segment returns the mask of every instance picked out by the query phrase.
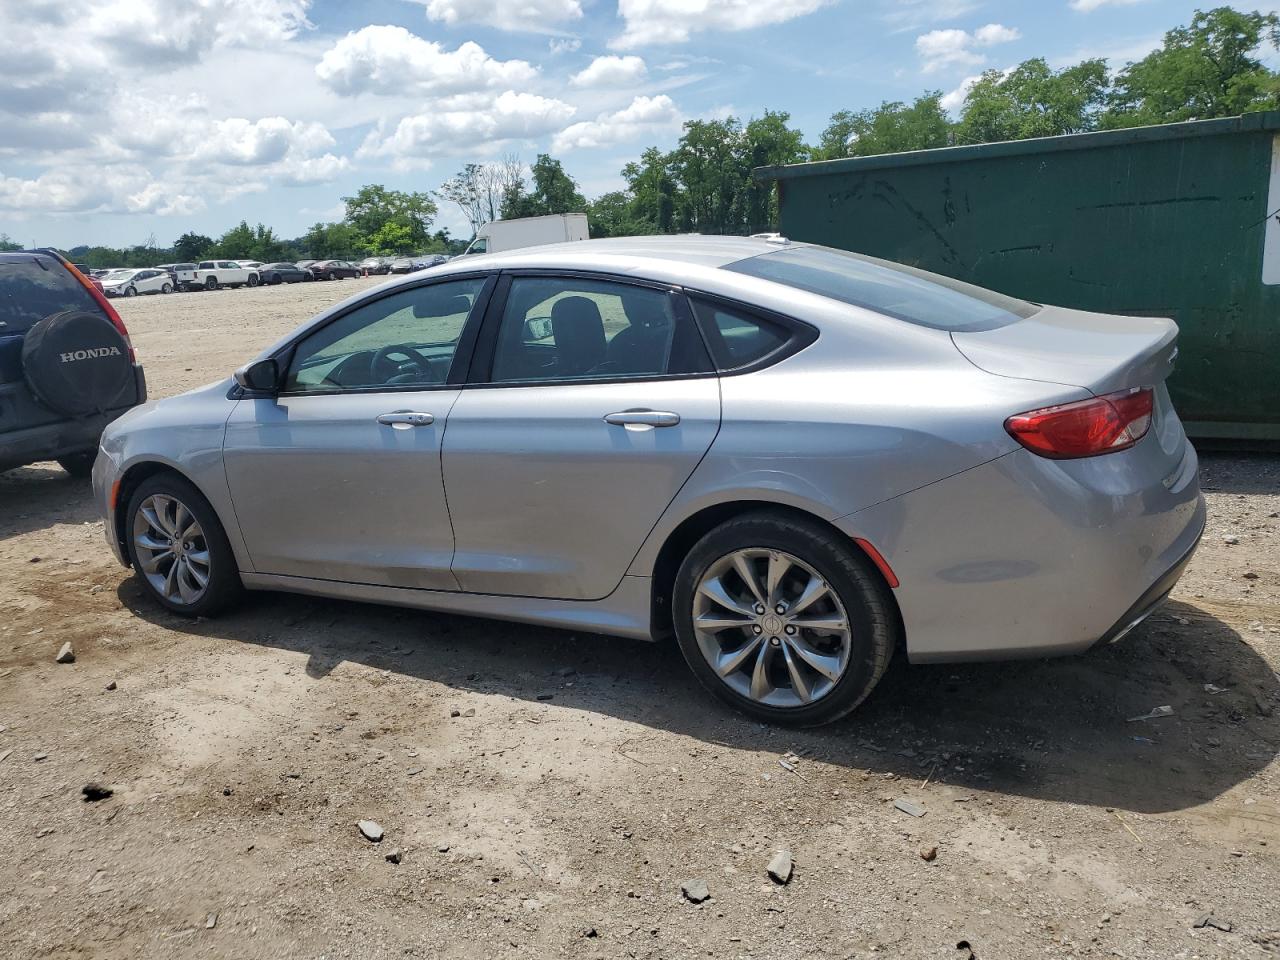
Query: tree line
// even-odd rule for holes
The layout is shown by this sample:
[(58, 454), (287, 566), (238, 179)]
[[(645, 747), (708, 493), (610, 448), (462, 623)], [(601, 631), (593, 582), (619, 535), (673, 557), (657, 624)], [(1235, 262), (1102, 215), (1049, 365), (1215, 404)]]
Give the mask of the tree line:
[(942, 91), (926, 91), (912, 102), (887, 101), (874, 108), (833, 113), (815, 145), (807, 143), (786, 112), (766, 110), (761, 117), (688, 120), (674, 149), (647, 148), (620, 170), (625, 187), (588, 201), (559, 159), (541, 153), (528, 168), (514, 155), (489, 164), (470, 163), (433, 193), (395, 191), (374, 183), (343, 199), (346, 213), (340, 221), (314, 224), (300, 238), (281, 240), (270, 227), (242, 222), (216, 239), (187, 232), (168, 249), (146, 243), (126, 250), (80, 246), (68, 252), (74, 260), (94, 266), (141, 266), (221, 257), (269, 260), (439, 252), (458, 253), (466, 242), (432, 226), (438, 214), (437, 200), (457, 205), (474, 231), (490, 220), (586, 211), (593, 237), (670, 233), (743, 234), (771, 229), (776, 222), (776, 197), (771, 186), (753, 179), (757, 167), (1206, 119), (1280, 107), (1280, 76), (1257, 57), (1264, 46), (1280, 49), (1280, 16), (1220, 7), (1194, 13), (1189, 24), (1168, 31), (1158, 49), (1112, 73), (1102, 58), (1054, 69), (1045, 58), (1031, 58), (1008, 70), (988, 70), (967, 89), (956, 120), (947, 115)]

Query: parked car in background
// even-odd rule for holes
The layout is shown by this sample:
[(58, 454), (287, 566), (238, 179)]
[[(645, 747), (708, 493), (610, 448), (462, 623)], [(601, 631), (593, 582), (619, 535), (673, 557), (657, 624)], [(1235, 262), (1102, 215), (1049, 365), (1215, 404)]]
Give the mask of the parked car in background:
[(88, 476), (95, 457), (100, 434), (107, 423), (147, 398), (142, 368), (136, 364), (126, 327), (113, 307), (90, 281), (54, 251), (42, 250), (0, 254), (0, 471), (44, 460), (55, 460), (73, 476)]
[(318, 261), (311, 259), (306, 259), (304, 260), (296, 261), (296, 265), (303, 269), (307, 269), (313, 264)]
[(333, 280), (360, 277), (361, 271), (353, 263), (341, 260), (320, 260), (312, 263), (308, 268), (314, 279)]
[(83, 264), (73, 264), (72, 266), (100, 293), (104, 292), (103, 286), (101, 282), (97, 277), (92, 275), (92, 272), (88, 266)]
[(263, 264), (259, 269), (261, 283), (274, 285), (314, 280), (314, 278), (310, 272), (294, 263), (286, 262)]
[(451, 259), (448, 255), (440, 254), (426, 254), (414, 258), (415, 266), (416, 270), (426, 269), (446, 263)]
[(502, 252), (526, 247), (589, 239), (588, 215), (580, 213), (563, 214), (493, 221), (481, 226), (463, 254), (476, 254)]
[(1164, 386), (1177, 351), (1177, 326), (1165, 318), (1097, 315), (1015, 299), (919, 269), (818, 246), (737, 238), (683, 236), (587, 241), (456, 261), (337, 303), (222, 382), (151, 406), (106, 429), (93, 481), (111, 549), (158, 604), (183, 616), (209, 616), (234, 604), (245, 587), (398, 604), (642, 638), (675, 637), (690, 668), (707, 689), (760, 720), (797, 725), (823, 724), (850, 712), (870, 693), (899, 649), (917, 663), (1070, 654), (1121, 638), (1162, 603), (1189, 562), (1206, 523), (1195, 456)]
[(221, 260), (205, 260), (198, 264), (191, 283), (193, 288), (211, 290), (224, 286), (237, 287), (258, 285), (260, 278), (258, 272), (242, 266), (233, 261)]
[(160, 265), (156, 268), (165, 270), (169, 273), (175, 288), (179, 290), (190, 290), (195, 282), (196, 263), (177, 263)]
[(357, 266), (362, 272), (371, 275), (384, 275), (388, 273), (390, 268), (391, 258), (385, 257), (369, 257), (359, 262)]
[(393, 259), (388, 266), (388, 272), (392, 274), (406, 274), (415, 271), (415, 258), (406, 256)]
[(117, 271), (102, 278), (103, 291), (108, 296), (121, 296), (130, 297), (146, 293), (171, 294), (175, 288), (173, 281), (168, 271), (158, 268), (147, 268)]
[(237, 260), (233, 262), (242, 267), (252, 270), (259, 270), (263, 262), (251, 260)]

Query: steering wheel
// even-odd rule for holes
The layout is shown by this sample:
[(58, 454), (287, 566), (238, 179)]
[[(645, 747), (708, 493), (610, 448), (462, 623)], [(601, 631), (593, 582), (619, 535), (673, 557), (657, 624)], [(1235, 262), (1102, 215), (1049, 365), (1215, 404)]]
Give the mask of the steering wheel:
[[(419, 377), (425, 377), (430, 368), (430, 361), (426, 356), (413, 346), (406, 344), (391, 344), (378, 349), (370, 361), (370, 373), (375, 380), (380, 379), (385, 383), (405, 375), (415, 374)], [(403, 356), (404, 360), (393, 359), (398, 355)]]

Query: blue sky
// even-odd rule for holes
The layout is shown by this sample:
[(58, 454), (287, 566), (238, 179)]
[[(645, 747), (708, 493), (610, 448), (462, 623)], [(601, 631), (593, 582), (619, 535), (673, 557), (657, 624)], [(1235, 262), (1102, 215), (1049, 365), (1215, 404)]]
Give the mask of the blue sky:
[[(0, 232), (31, 245), (167, 243), (188, 229), (216, 236), (242, 219), (266, 222), (287, 238), (341, 214), (341, 198), (368, 181), (410, 190), (433, 190), (464, 163), (516, 153), (527, 162), (546, 150), (558, 155), (589, 197), (620, 187), (619, 168), (647, 145), (672, 146), (684, 120), (785, 110), (812, 141), (832, 113), (942, 89), (956, 105), (967, 78), (1038, 55), (1058, 66), (1101, 55), (1119, 66), (1152, 50), (1166, 29), (1188, 21), (1197, 4), (1162, 0), (643, 0), (199, 0), (0, 0), (6, 26), (0, 37)], [(467, 234), (461, 214), (442, 203), (439, 225)]]

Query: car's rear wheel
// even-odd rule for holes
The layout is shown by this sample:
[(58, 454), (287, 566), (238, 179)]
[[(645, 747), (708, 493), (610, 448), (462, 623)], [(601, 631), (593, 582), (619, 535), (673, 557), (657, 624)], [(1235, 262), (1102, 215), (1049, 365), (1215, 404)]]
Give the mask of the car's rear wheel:
[(216, 277), (208, 277), (204, 284), (204, 288), (210, 291), (218, 289), (218, 281)]
[(703, 685), (731, 705), (766, 722), (812, 727), (847, 715), (867, 697), (887, 668), (901, 629), (896, 607), (880, 574), (847, 539), (815, 522), (779, 513), (755, 513), (730, 520), (706, 534), (691, 550), (677, 574), (672, 607), (677, 636), (683, 655)]
[(58, 459), (57, 462), (61, 468), (73, 478), (82, 479), (90, 477), (96, 457), (96, 451), (87, 451), (82, 453), (72, 454)]
[(212, 616), (237, 602), (243, 590), (236, 563), (224, 530), (209, 502), (186, 480), (173, 474), (161, 474), (145, 479), (129, 499), (125, 530), (130, 561), (148, 592), (164, 607), (185, 617)]
[(333, 281), (337, 279), (337, 276), (334, 271), (330, 270), (326, 275), (328, 280)]
[(162, 285), (161, 289), (161, 293), (167, 295), (172, 293), (174, 288), (171, 284), (166, 282)]

